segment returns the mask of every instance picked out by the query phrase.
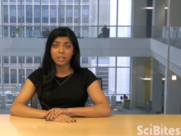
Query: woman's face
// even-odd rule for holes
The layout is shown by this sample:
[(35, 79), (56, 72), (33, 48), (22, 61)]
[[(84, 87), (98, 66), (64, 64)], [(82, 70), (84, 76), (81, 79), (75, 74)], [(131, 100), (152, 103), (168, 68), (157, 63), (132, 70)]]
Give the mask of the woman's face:
[(72, 42), (70, 41), (68, 37), (57, 37), (53, 42), (51, 46), (50, 52), (51, 54), (51, 56), (55, 64), (55, 65), (60, 66), (66, 66), (66, 65), (70, 66), (70, 60), (71, 60), (73, 53), (74, 55), (74, 50)]

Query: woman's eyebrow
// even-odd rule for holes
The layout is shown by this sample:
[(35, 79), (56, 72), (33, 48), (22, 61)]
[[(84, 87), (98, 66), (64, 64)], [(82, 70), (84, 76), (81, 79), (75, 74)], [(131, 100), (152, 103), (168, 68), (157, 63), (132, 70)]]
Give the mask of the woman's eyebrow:
[(66, 45), (68, 43), (71, 44), (71, 42), (65, 42)]
[(59, 43), (61, 42), (55, 41), (53, 42)]
[[(64, 44), (69, 44), (67, 43), (71, 44), (71, 42), (64, 42)], [(55, 41), (53, 42), (59, 43), (61, 42)]]

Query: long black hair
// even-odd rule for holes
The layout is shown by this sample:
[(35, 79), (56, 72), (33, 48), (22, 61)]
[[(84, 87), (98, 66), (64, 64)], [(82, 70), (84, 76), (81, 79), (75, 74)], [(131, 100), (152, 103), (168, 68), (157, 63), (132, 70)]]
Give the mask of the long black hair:
[(47, 91), (51, 90), (53, 81), (55, 77), (56, 72), (55, 65), (55, 64), (51, 56), (50, 50), (53, 42), (57, 37), (68, 37), (72, 43), (73, 45), (74, 50), (74, 54), (71, 59), (70, 61), (70, 65), (74, 70), (75, 71), (79, 72), (81, 68), (80, 65), (80, 51), (78, 42), (77, 38), (72, 30), (67, 27), (59, 27), (55, 29), (49, 34), (49, 35), (47, 40), (45, 50), (42, 65), (40, 69), (39, 67), (39, 73), (42, 78), (41, 79), (41, 80), (36, 86), (39, 98), (41, 101), (41, 96), (43, 91)]

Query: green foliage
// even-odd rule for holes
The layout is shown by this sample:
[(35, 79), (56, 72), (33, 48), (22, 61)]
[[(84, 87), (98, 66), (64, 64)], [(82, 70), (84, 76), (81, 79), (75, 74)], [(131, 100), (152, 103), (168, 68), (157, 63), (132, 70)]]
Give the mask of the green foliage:
[(15, 94), (13, 95), (16, 96), (16, 91), (15, 90), (11, 90), (11, 93)]

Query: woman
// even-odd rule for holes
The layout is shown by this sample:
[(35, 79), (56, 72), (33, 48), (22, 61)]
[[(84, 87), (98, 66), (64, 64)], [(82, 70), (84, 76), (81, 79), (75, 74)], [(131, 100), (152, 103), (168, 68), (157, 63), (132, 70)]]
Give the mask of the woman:
[[(79, 116), (92, 117), (103, 117), (110, 116), (110, 108), (108, 103), (100, 87), (99, 83), (97, 79), (93, 73), (87, 69), (80, 68), (80, 52), (78, 42), (76, 37), (74, 33), (68, 28), (63, 27), (59, 27), (52, 31), (49, 36), (47, 40), (44, 56), (43, 60), (42, 67), (32, 73), (27, 79), (22, 89), (10, 108), (10, 113), (12, 116), (16, 116), (34, 118), (44, 118), (48, 121), (71, 122), (76, 122), (73, 118), (67, 115)], [(36, 91), (40, 102), (42, 109), (43, 110), (31, 108), (26, 105), (33, 96)], [(86, 101), (89, 95), (95, 106), (84, 107)]]

